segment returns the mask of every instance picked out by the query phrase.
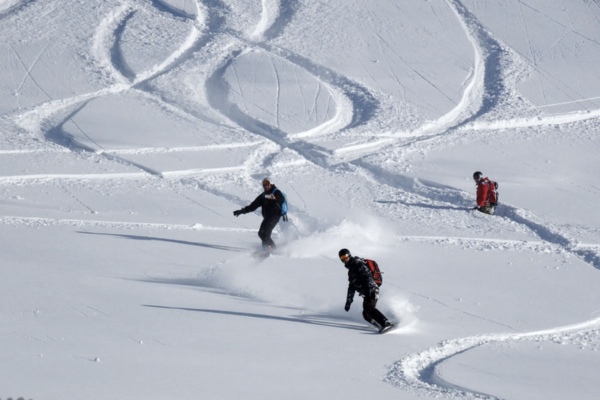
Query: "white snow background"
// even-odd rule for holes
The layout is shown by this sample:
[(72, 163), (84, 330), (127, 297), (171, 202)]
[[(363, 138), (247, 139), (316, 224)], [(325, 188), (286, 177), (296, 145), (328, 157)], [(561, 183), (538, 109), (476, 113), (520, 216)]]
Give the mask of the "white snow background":
[[(598, 399), (600, 393), (600, 229), (600, 137), (600, 2), (589, 0), (102, 0), (0, 0), (0, 261), (0, 399), (404, 399)], [(385, 274), (379, 306), (399, 327), (381, 336), (362, 319), (359, 296), (348, 314), (343, 310), (348, 277), (336, 254), (341, 247), (378, 262)], [(262, 190), (260, 182), (268, 175), (289, 198), (290, 222), (280, 222), (274, 234), (278, 253), (264, 260), (251, 255), (259, 246), (259, 212), (234, 218), (232, 212), (250, 203)], [(473, 211), (475, 187), (471, 177), (477, 169), (500, 183), (500, 205), (494, 217)]]

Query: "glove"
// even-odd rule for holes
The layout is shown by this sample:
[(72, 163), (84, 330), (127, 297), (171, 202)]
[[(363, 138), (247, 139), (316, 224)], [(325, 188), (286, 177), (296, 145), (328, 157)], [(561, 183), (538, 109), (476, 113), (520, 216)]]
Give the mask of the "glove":
[(237, 210), (233, 212), (233, 214), (236, 218), (237, 217), (242, 214), (243, 214), (242, 210)]
[(351, 302), (352, 301), (347, 301), (344, 308), (347, 313), (350, 310)]

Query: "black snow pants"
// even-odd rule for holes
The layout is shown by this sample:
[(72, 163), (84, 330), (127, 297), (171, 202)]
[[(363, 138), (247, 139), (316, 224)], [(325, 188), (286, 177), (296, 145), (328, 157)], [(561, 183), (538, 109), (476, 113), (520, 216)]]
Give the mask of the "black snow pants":
[(259, 227), (258, 235), (261, 239), (263, 248), (268, 248), (270, 245), (274, 250), (276, 246), (271, 237), (272, 232), (274, 228), (275, 228), (281, 217), (282, 216), (274, 216), (270, 217), (266, 217), (261, 224), (260, 229)]
[(375, 322), (381, 326), (382, 328), (388, 320), (376, 307), (377, 302), (379, 297), (379, 289), (374, 289), (370, 295), (364, 297), (363, 306), (363, 316), (366, 321), (372, 324)]

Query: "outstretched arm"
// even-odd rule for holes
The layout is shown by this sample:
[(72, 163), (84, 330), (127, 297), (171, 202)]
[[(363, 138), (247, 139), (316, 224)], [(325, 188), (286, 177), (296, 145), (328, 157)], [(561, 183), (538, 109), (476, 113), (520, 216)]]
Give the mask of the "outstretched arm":
[(244, 214), (255, 211), (259, 206), (260, 208), (262, 202), (263, 194), (261, 194), (249, 205), (239, 210), (234, 211), (233, 213), (236, 217), (242, 214)]

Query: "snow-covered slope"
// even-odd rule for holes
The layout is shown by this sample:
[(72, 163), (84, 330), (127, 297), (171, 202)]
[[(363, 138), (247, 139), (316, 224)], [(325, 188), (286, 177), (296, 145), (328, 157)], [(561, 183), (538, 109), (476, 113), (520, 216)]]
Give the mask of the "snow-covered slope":
[[(298, 1), (284, 0), (109, 0), (98, 2), (71, 0), (0, 0), (0, 228), (2, 245), (0, 398), (114, 398), (407, 399), (424, 398), (595, 399), (600, 387), (592, 373), (600, 367), (600, 217), (595, 208), (600, 190), (594, 173), (600, 168), (600, 82), (595, 75), (600, 56), (599, 3), (581, 0)], [(347, 278), (336, 252), (342, 247), (377, 261), (385, 274), (379, 307), (399, 327), (381, 336), (362, 319), (360, 298), (344, 313)], [(274, 235), (279, 251), (268, 259), (251, 256), (261, 245), (256, 233), (261, 220), (259, 212), (235, 218), (231, 212), (250, 203), (262, 191), (260, 182), (268, 175), (289, 198), (290, 222), (280, 222)], [(478, 169), (500, 183), (500, 204), (494, 217), (475, 212), (472, 173)]]

